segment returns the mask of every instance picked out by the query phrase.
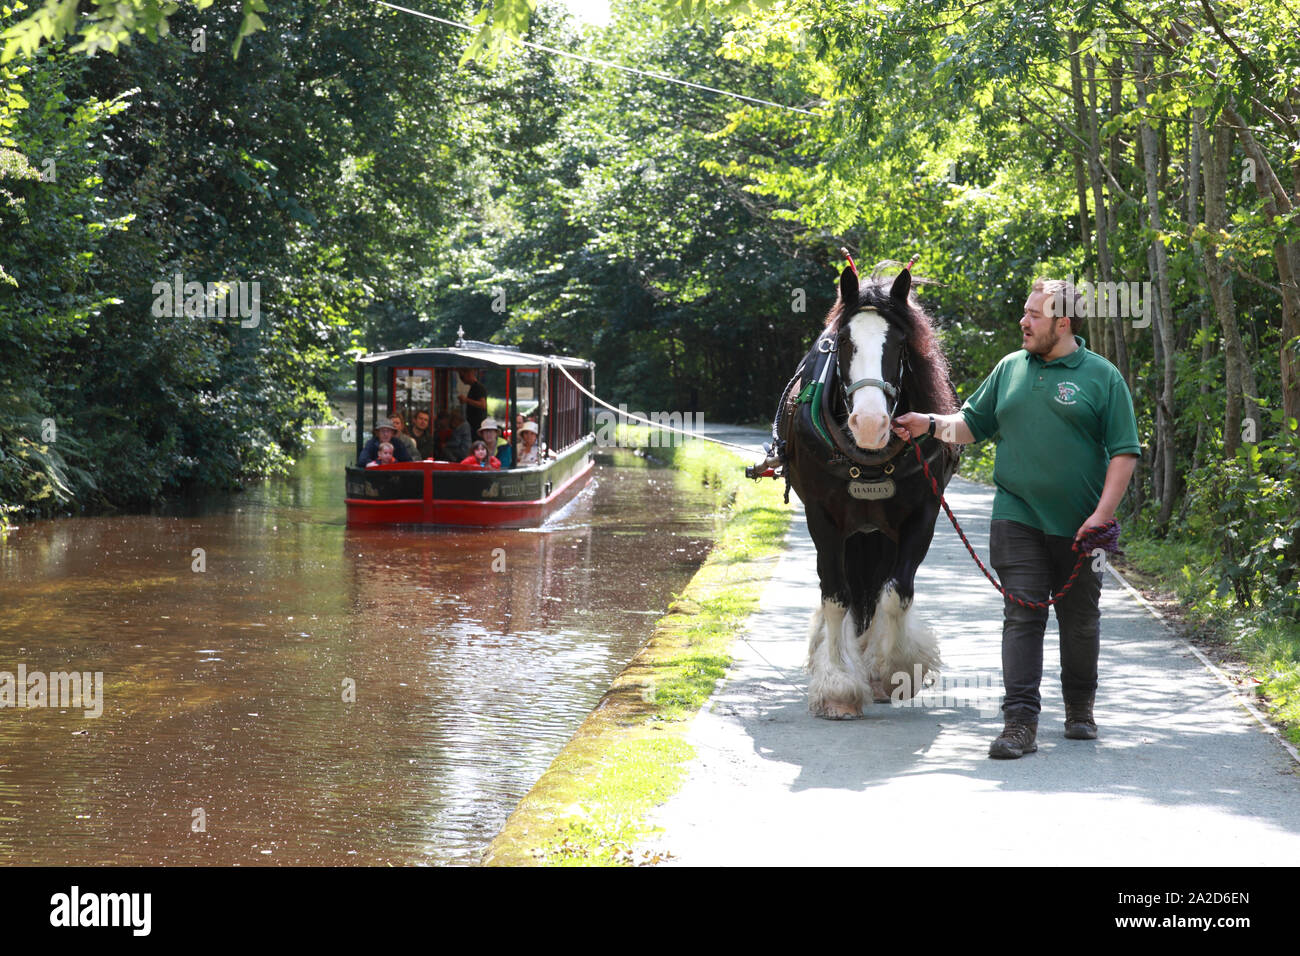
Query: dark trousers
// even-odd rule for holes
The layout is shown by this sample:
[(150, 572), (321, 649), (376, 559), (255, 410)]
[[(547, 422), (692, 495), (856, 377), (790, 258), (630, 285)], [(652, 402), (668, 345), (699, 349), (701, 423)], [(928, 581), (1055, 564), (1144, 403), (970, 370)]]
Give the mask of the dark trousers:
[[(1005, 590), (1028, 601), (1044, 601), (1063, 587), (1077, 560), (1070, 538), (1047, 534), (1017, 522), (998, 519), (990, 524), (990, 560)], [(1060, 638), (1061, 682), (1066, 701), (1086, 700), (1096, 692), (1099, 649), (1099, 603), (1102, 573), (1093, 570), (1094, 558), (1088, 554), (1071, 591), (1055, 608)], [(1005, 691), (1003, 715), (1036, 720), (1041, 709), (1040, 684), (1042, 676), (1044, 635), (1048, 614), (1047, 609), (1024, 608), (1009, 600), (1005, 601), (1002, 652)]]

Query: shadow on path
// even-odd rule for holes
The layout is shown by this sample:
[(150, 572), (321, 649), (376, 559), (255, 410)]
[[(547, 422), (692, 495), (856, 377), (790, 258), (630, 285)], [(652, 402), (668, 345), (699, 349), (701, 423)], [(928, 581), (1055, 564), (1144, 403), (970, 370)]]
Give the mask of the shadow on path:
[[(1251, 719), (1181, 641), (1172, 635), (1108, 575), (1103, 586), (1098, 742), (1064, 740), (1055, 618), (1048, 624), (1038, 752), (1014, 762), (987, 759), (988, 744), (1001, 728), (1001, 598), (978, 570), (943, 515), (917, 584), (916, 608), (939, 634), (945, 661), (944, 680), (911, 706), (874, 705), (856, 721), (823, 721), (808, 714), (803, 664), (808, 617), (818, 598), (814, 549), (800, 513), (793, 521), (785, 553), (759, 609), (732, 648), (737, 662), (697, 719), (690, 736), (698, 755), (685, 786), (652, 820), (665, 831), (653, 844), (686, 864), (1040, 863), (1057, 864), (1293, 864), (1300, 856), (1300, 777), (1290, 756)], [(949, 501), (975, 547), (985, 556), (993, 490), (957, 479), (949, 488)]]

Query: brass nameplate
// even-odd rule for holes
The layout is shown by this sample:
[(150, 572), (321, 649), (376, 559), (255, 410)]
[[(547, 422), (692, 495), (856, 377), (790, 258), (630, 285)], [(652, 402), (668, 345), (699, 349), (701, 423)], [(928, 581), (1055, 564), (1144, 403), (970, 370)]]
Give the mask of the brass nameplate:
[(895, 493), (895, 485), (892, 479), (885, 479), (880, 481), (849, 481), (848, 488), (850, 495), (855, 498), (865, 500), (879, 500), (893, 497)]

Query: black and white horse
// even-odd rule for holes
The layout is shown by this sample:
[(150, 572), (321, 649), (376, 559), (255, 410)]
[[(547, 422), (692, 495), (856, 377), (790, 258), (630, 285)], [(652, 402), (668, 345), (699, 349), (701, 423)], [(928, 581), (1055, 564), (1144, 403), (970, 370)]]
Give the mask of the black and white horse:
[[(859, 717), (866, 701), (912, 697), (941, 665), (935, 634), (912, 613), (915, 575), (930, 546), (939, 506), (912, 449), (891, 433), (891, 419), (907, 411), (952, 413), (957, 406), (946, 363), (928, 318), (910, 295), (911, 273), (905, 268), (893, 282), (859, 282), (856, 272), (847, 267), (841, 275), (839, 298), (827, 317), (825, 329), (803, 362), (779, 408), (774, 432), (790, 485), (804, 503), (808, 528), (815, 544), (822, 599), (812, 618), (809, 637), (810, 710), (821, 717)], [(938, 437), (917, 440), (942, 490), (956, 469), (960, 448)]]

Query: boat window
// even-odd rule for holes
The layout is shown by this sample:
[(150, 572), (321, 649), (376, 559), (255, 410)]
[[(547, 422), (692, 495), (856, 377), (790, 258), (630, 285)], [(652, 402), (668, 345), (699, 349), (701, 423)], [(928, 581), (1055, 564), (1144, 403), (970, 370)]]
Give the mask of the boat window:
[[(550, 391), (550, 407), (545, 433), (549, 447), (557, 451), (583, 438), (589, 432), (590, 402), (558, 368), (551, 370)], [(586, 388), (590, 381), (590, 370), (585, 368), (572, 369), (569, 374)]]
[(516, 378), (516, 414), (521, 415), (526, 419), (537, 421), (541, 396), (540, 391), (540, 369), (520, 369), (515, 372)]
[(415, 412), (423, 410), (433, 415), (433, 370), (428, 368), (396, 368), (395, 373), (394, 410), (403, 416), (403, 421), (409, 425)]

